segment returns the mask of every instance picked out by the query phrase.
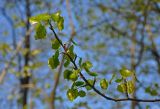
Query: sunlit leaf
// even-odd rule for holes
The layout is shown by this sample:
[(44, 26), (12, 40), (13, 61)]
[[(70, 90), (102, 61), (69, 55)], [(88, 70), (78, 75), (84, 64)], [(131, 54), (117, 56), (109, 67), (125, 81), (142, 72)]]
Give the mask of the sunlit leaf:
[(67, 92), (67, 96), (70, 101), (72, 101), (76, 99), (78, 95), (78, 90), (76, 89), (69, 89)]
[(68, 50), (67, 51), (67, 52), (71, 57), (73, 60), (75, 56), (74, 51), (74, 46), (72, 46), (74, 45), (70, 46)]
[[(90, 79), (86, 80), (88, 81), (90, 85), (93, 85), (94, 81)], [(91, 88), (88, 84), (86, 87), (87, 90), (91, 90), (92, 88), (92, 86)]]
[(93, 66), (91, 62), (89, 61), (87, 61), (83, 63), (82, 66), (83, 67), (86, 69), (89, 69)]
[(126, 91), (126, 89), (125, 84), (120, 84), (117, 86), (117, 90), (120, 92), (125, 93)]
[(45, 26), (44, 26), (40, 23), (39, 22), (36, 26), (36, 32), (35, 36), (34, 36), (36, 40), (41, 39), (45, 39), (46, 37), (46, 30)]
[(72, 73), (69, 78), (71, 79), (69, 80), (76, 81), (78, 79), (78, 75), (80, 71), (78, 70), (73, 70)]
[(53, 39), (52, 41), (51, 39), (52, 49), (58, 49), (60, 46), (60, 44), (57, 39)]
[(56, 12), (58, 13), (51, 14), (51, 16), (52, 20), (56, 23), (58, 28), (60, 31), (63, 30), (64, 26), (64, 20), (62, 16), (61, 17), (60, 12)]
[(100, 85), (102, 89), (107, 89), (108, 87), (108, 81), (106, 79), (102, 79), (100, 82)]
[(48, 66), (52, 69), (58, 68), (57, 67), (59, 64), (60, 63), (58, 58), (59, 56), (59, 51), (57, 50), (55, 54), (56, 55), (54, 55), (50, 58), (49, 58), (48, 62)]
[(31, 24), (38, 23), (40, 23), (42, 21), (48, 21), (51, 17), (49, 14), (45, 13), (43, 14), (39, 14), (30, 18), (29, 20)]
[(61, 14), (59, 10), (58, 12), (51, 14), (51, 18), (52, 18), (54, 22), (58, 22), (60, 19), (60, 14)]
[(131, 76), (133, 74), (132, 71), (129, 70), (125, 68), (122, 68), (120, 71), (121, 76), (125, 78)]
[(134, 92), (135, 88), (133, 81), (128, 81), (127, 84), (127, 92), (130, 94)]
[(133, 93), (135, 88), (134, 85), (133, 81), (127, 81), (127, 83), (122, 83), (117, 86), (117, 89), (119, 92), (126, 93), (126, 90), (128, 94), (129, 94)]
[(64, 71), (64, 79), (65, 79), (69, 80), (70, 78), (71, 73), (72, 75), (72, 71), (67, 69)]

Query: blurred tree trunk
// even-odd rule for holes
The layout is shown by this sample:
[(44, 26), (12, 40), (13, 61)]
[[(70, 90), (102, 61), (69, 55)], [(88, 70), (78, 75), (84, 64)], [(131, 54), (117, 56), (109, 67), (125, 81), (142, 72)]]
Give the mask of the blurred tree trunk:
[[(24, 57), (24, 66), (28, 66), (29, 64), (29, 62), (30, 58), (29, 60), (30, 48), (30, 35), (29, 31), (30, 27), (29, 18), (31, 16), (30, 7), (30, 0), (26, 0), (25, 3), (26, 1), (26, 8), (25, 6), (26, 10), (26, 20), (27, 18), (26, 25), (26, 33), (24, 45), (25, 44), (24, 46), (26, 50), (27, 48), (27, 52)], [(23, 108), (26, 108), (27, 106), (28, 90), (28, 89), (27, 87), (23, 88), (22, 86), (21, 92), (22, 90), (21, 94), (22, 92), (22, 104)], [(22, 73), (24, 73), (25, 77), (22, 77), (21, 80), (21, 86), (28, 84), (29, 84), (30, 76), (28, 75), (28, 71), (26, 70)]]

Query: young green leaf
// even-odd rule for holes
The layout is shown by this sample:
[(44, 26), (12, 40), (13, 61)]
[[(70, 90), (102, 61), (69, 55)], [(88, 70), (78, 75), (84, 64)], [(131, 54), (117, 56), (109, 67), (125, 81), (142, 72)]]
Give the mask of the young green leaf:
[(89, 61), (87, 61), (83, 63), (82, 66), (83, 68), (88, 70), (89, 69), (93, 66), (91, 62)]
[(63, 17), (60, 17), (59, 23), (58, 21), (57, 24), (58, 28), (60, 31), (63, 30), (64, 26), (64, 21)]
[(91, 71), (87, 72), (90, 76), (97, 76), (99, 75), (95, 72), (89, 72)]
[(73, 84), (76, 86), (80, 86), (84, 85), (84, 82), (82, 81), (77, 81)]
[(64, 71), (64, 79), (70, 80), (70, 76), (72, 73), (72, 71), (71, 71), (67, 69), (67, 70)]
[(109, 82), (109, 84), (111, 84), (113, 80), (116, 76), (116, 74), (114, 72)]
[(57, 39), (53, 39), (55, 40), (51, 40), (52, 48), (53, 49), (58, 49), (60, 46), (60, 44)]
[(78, 90), (76, 89), (69, 89), (67, 92), (67, 96), (70, 101), (72, 101), (76, 99), (78, 95)]
[(128, 81), (127, 84), (127, 91), (130, 95), (131, 94), (133, 93), (135, 89), (133, 81)]
[(48, 21), (51, 17), (49, 14), (45, 13), (43, 14), (39, 14), (30, 18), (29, 20), (31, 24), (38, 23), (40, 23), (42, 21)]
[(75, 81), (78, 79), (78, 74), (77, 74), (74, 72), (73, 71), (69, 78), (70, 80)]
[(49, 58), (48, 62), (48, 66), (52, 69), (58, 68), (57, 67), (59, 64), (60, 63), (58, 58), (59, 56), (59, 51), (57, 50), (55, 54), (56, 55), (54, 55), (50, 58)]
[[(122, 83), (117, 86), (117, 89), (119, 92), (126, 93), (126, 89), (127, 91), (127, 93), (132, 94), (133, 93), (135, 88), (133, 82), (134, 81), (127, 81), (127, 83)], [(127, 87), (126, 88), (126, 86), (127, 86)]]
[(68, 50), (67, 51), (67, 52), (71, 57), (73, 60), (75, 57), (74, 50), (74, 46), (72, 46), (74, 45), (70, 46)]
[(158, 94), (157, 90), (153, 89), (154, 90), (151, 90), (150, 94), (153, 96), (157, 96)]
[(119, 78), (114, 81), (117, 83), (119, 83), (123, 81), (123, 78)]
[(52, 14), (51, 13), (51, 17), (54, 22), (58, 22), (60, 19), (60, 11), (57, 12)]
[[(89, 84), (93, 85), (94, 81), (90, 79), (86, 80), (90, 83)], [(88, 84), (85, 88), (88, 90), (91, 90), (92, 88), (92, 86), (91, 88)]]
[(86, 96), (86, 92), (82, 90), (78, 92), (78, 95), (81, 97), (85, 97)]
[(70, 63), (70, 60), (66, 60), (64, 64), (64, 67), (68, 67)]
[(36, 26), (36, 32), (35, 36), (34, 36), (36, 40), (41, 39), (45, 39), (46, 37), (46, 31), (45, 26), (44, 26), (40, 23), (39, 22)]
[(69, 78), (71, 79), (69, 80), (76, 81), (78, 79), (78, 75), (80, 71), (81, 70), (75, 70), (73, 69), (72, 73)]
[(100, 85), (102, 89), (107, 89), (108, 87), (108, 81), (106, 79), (102, 79), (100, 82)]
[(60, 31), (63, 30), (64, 26), (64, 20), (62, 16), (60, 16), (60, 12), (56, 12), (58, 13), (52, 14), (51, 15), (52, 20), (56, 23), (58, 28)]
[(121, 76), (125, 78), (126, 78), (132, 75), (132, 71), (129, 70), (125, 68), (122, 68), (120, 71)]
[(125, 93), (126, 91), (126, 89), (125, 84), (122, 83), (117, 86), (117, 90), (122, 93)]

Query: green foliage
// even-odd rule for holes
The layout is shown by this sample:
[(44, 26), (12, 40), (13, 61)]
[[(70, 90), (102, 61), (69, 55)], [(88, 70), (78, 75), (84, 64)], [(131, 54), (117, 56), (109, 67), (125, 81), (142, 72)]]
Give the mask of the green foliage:
[(100, 85), (102, 89), (107, 89), (108, 88), (108, 84), (109, 84), (107, 80), (105, 79), (101, 79), (100, 81)]
[(87, 61), (83, 63), (82, 66), (84, 69), (88, 71), (93, 65), (92, 64), (90, 61)]
[(116, 76), (116, 74), (114, 72), (109, 82), (109, 84), (111, 84), (113, 80)]
[(72, 71), (67, 69), (67, 70), (64, 71), (64, 79), (75, 81), (78, 79), (78, 75), (80, 71), (81, 70), (75, 70), (73, 69)]
[[(94, 81), (90, 79), (87, 80), (90, 85), (93, 85)], [(84, 87), (88, 90), (91, 90), (93, 88), (91, 87), (90, 86), (86, 84), (88, 86)]]
[(135, 88), (134, 89), (134, 85), (133, 81), (128, 81), (125, 83), (120, 83), (117, 87), (117, 89), (119, 92), (126, 93), (126, 90), (128, 94), (132, 94), (133, 93)]
[(133, 73), (129, 70), (124, 67), (120, 70), (121, 77), (122, 76), (124, 78), (126, 78), (132, 75)]
[(81, 89), (78, 93), (79, 96), (81, 97), (85, 97), (86, 96), (86, 92), (82, 90)]
[(59, 53), (58, 49), (55, 53), (55, 55), (54, 55), (50, 58), (49, 58), (48, 62), (48, 66), (52, 69), (58, 68), (57, 67), (59, 64), (60, 63), (58, 57), (59, 57)]
[[(42, 14), (39, 14), (30, 18), (30, 20), (31, 24), (35, 24), (36, 22), (36, 29), (35, 27), (36, 31), (35, 38), (36, 40), (41, 39), (45, 39), (46, 37), (46, 29), (44, 25), (41, 24), (43, 23), (48, 24), (49, 21), (54, 21), (57, 26), (59, 30), (63, 30), (64, 26), (64, 20), (62, 16), (61, 17), (59, 12), (56, 13), (52, 14), (51, 15), (46, 13)], [(58, 49), (58, 47), (59, 45), (55, 39), (55, 42), (52, 42), (53, 45), (52, 46), (53, 49)], [(57, 43), (58, 45), (56, 45)]]
[(84, 85), (84, 82), (82, 81), (77, 81), (73, 84), (76, 86), (80, 86)]
[(64, 67), (68, 67), (70, 63), (70, 60), (66, 60), (64, 64)]
[[(95, 81), (91, 79), (87, 79), (88, 83), (83, 81), (78, 80), (80, 75), (78, 74), (82, 71), (80, 70), (84, 70), (91, 76), (97, 76), (97, 73), (92, 71), (91, 70), (91, 69), (93, 66), (91, 62), (89, 61), (84, 61), (86, 62), (82, 63), (82, 58), (79, 58), (79, 62), (78, 62), (80, 69), (77, 68), (77, 66), (71, 69), (66, 69), (63, 74), (65, 80), (66, 79), (72, 81), (72, 86), (69, 90), (68, 88), (67, 95), (68, 99), (71, 101), (75, 100), (78, 96), (80, 97), (84, 97), (86, 96), (86, 92), (82, 90), (78, 91), (78, 88), (84, 87), (88, 90), (91, 90), (92, 88), (91, 86), (95, 87), (94, 85), (96, 81)], [(40, 14), (36, 16), (31, 17), (30, 20), (31, 23), (37, 23), (36, 28), (36, 32), (35, 39), (45, 39), (46, 37), (46, 29), (44, 25), (41, 24), (54, 24), (54, 30), (56, 26), (60, 31), (63, 30), (64, 27), (63, 22), (64, 24), (64, 20), (63, 18), (60, 14), (60, 12), (56, 12), (58, 13), (50, 14)], [(124, 67), (122, 67), (119, 72), (120, 72), (121, 77), (116, 79), (115, 82), (118, 83), (117, 90), (122, 93), (126, 93), (130, 94), (134, 93), (135, 88), (133, 80), (127, 81), (128, 77), (130, 77), (135, 73), (131, 71)], [(52, 69), (56, 69), (59, 64), (59, 54), (60, 46), (59, 40), (56, 39), (52, 40), (51, 41), (52, 49), (56, 50), (55, 54), (48, 60), (48, 66)], [(77, 54), (74, 53), (74, 46), (78, 44), (72, 40), (71, 41), (73, 44), (68, 49), (64, 48), (65, 49), (64, 51), (67, 55), (64, 56), (65, 61), (64, 62), (64, 66), (67, 67), (69, 66), (72, 61), (73, 64), (77, 64), (76, 63)], [(109, 83), (111, 84), (113, 80), (116, 76), (116, 74), (114, 73), (111, 78), (109, 82), (108, 81), (108, 80), (104, 78), (100, 80), (100, 85), (101, 89), (107, 89), (109, 85)], [(156, 89), (152, 89), (149, 87), (147, 87), (145, 91), (153, 96), (157, 95), (158, 94)], [(106, 12), (109, 10), (108, 9), (105, 5), (101, 4), (98, 4), (98, 6), (101, 10), (102, 12)], [(106, 46), (105, 43), (99, 43), (101, 44), (97, 44), (97, 45), (98, 46), (92, 47), (96, 49), (103, 48)]]
[(70, 101), (72, 101), (76, 99), (78, 95), (78, 90), (76, 89), (69, 89), (67, 92), (67, 96)]
[(45, 13), (41, 14), (39, 14), (30, 18), (30, 20), (31, 24), (35, 23), (39, 23), (43, 21), (46, 21), (47, 22), (51, 17), (49, 14)]
[(36, 40), (41, 39), (45, 39), (46, 37), (46, 31), (45, 26), (44, 26), (40, 23), (39, 22), (36, 26), (36, 32), (35, 36), (34, 36)]
[(123, 78), (119, 78), (114, 81), (118, 83), (119, 83), (123, 81)]
[(93, 65), (92, 64), (90, 61), (87, 61), (83, 63), (82, 66), (85, 70), (90, 76), (97, 76), (97, 73), (95, 72), (91, 72), (90, 69)]
[(73, 70), (73, 71), (70, 75), (69, 79), (73, 81), (75, 81), (79, 78), (78, 77), (79, 70)]
[(51, 14), (51, 17), (52, 19), (56, 24), (59, 30), (63, 30), (64, 27), (63, 22), (64, 24), (64, 20), (62, 16), (60, 16), (60, 12), (58, 12), (54, 14)]
[(159, 94), (158, 93), (156, 89), (152, 89), (149, 85), (145, 90), (145, 92), (151, 95), (151, 96), (155, 96)]
[(68, 67), (70, 63), (70, 58), (66, 55), (63, 57), (65, 58), (64, 67)]
[(72, 44), (67, 51), (67, 52), (71, 57), (73, 60), (75, 57), (74, 50), (74, 46)]
[(60, 45), (57, 39), (53, 39), (52, 41), (51, 39), (52, 49), (53, 49), (57, 50), (60, 46)]
[(70, 80), (70, 76), (73, 72), (70, 70), (66, 69), (64, 72), (64, 79)]

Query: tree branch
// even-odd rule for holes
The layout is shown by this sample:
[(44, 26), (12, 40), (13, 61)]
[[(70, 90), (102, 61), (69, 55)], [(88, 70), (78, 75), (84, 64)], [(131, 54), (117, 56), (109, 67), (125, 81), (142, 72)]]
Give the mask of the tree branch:
[[(95, 86), (90, 84), (87, 80), (82, 73), (83, 72), (79, 72), (80, 76), (85, 82), (85, 83), (91, 87), (95, 92), (107, 100), (116, 101), (114, 102), (123, 101), (130, 101), (145, 102), (160, 102), (160, 99), (139, 99), (135, 98), (137, 99), (133, 98), (116, 98), (110, 97), (104, 94), (96, 88), (95, 87)], [(62, 43), (57, 35), (54, 30), (52, 25), (50, 24), (52, 23), (49, 23), (51, 31), (53, 32), (55, 37), (61, 45), (63, 48), (66, 54), (67, 55), (74, 66), (74, 69), (77, 70), (78, 68), (77, 64), (76, 64), (72, 58), (65, 50)]]

